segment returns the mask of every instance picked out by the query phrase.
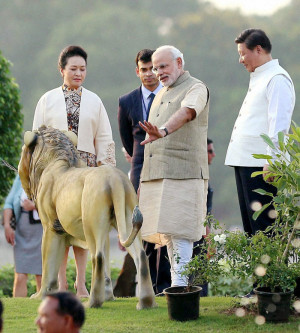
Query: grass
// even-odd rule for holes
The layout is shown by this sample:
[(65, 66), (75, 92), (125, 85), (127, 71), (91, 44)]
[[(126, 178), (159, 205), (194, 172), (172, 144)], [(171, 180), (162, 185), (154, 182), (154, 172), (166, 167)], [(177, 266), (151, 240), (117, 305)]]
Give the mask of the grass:
[[(195, 332), (215, 333), (266, 332), (278, 332), (282, 333), (295, 332), (300, 332), (300, 322), (299, 317), (291, 316), (289, 323), (279, 324), (269, 324), (258, 325), (254, 322), (255, 316), (251, 315), (247, 315), (243, 317), (237, 317), (235, 314), (229, 315), (227, 309), (231, 306), (233, 298), (227, 297), (213, 297), (201, 298), (200, 303), (200, 317), (198, 320), (186, 322), (179, 322), (168, 320), (167, 306), (165, 297), (158, 297), (157, 300), (159, 307), (154, 309), (138, 311), (135, 308), (137, 302), (137, 298), (119, 298), (112, 302), (106, 302), (101, 309), (86, 309), (86, 321), (81, 332), (84, 333), (97, 333), (101, 332), (124, 333), (141, 332), (160, 333), (170, 332), (174, 333)], [(36, 332), (36, 327), (34, 321), (37, 315), (37, 309), (40, 302), (36, 300), (17, 298), (3, 298), (4, 308), (4, 333), (19, 333)]]

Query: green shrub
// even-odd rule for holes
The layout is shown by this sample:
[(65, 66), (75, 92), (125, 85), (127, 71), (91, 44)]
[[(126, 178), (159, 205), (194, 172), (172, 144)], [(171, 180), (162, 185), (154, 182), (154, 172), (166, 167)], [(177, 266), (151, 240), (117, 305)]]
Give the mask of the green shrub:
[(13, 286), (14, 276), (14, 267), (11, 265), (6, 265), (2, 267), (0, 271), (0, 297), (6, 296), (7, 297), (11, 297), (12, 295)]
[[(0, 297), (12, 297), (13, 292), (14, 272), (14, 266), (10, 264), (3, 266), (0, 270)], [(67, 279), (69, 290), (75, 293), (74, 284), (76, 277), (75, 259), (69, 259), (67, 267)], [(27, 281), (28, 295), (30, 296), (36, 292), (36, 283), (34, 275), (28, 275), (28, 283)], [(90, 290), (91, 284), (91, 269), (92, 271), (91, 261), (88, 261), (86, 272), (86, 285), (88, 290)], [(113, 283), (117, 278), (119, 274), (120, 269), (112, 266), (111, 271), (111, 276)]]
[(253, 282), (251, 277), (238, 278), (231, 274), (231, 270), (230, 266), (228, 262), (224, 262), (222, 266), (224, 271), (226, 271), (226, 276), (225, 274), (220, 276), (214, 281), (209, 284), (209, 296), (227, 296), (234, 297), (238, 295), (244, 295), (249, 293), (253, 286)]
[[(14, 274), (14, 266), (11, 264), (10, 264), (3, 266), (0, 270), (0, 297), (12, 297), (13, 292)], [(33, 275), (28, 275), (28, 279), (27, 283), (28, 293), (29, 296), (35, 293), (36, 291), (36, 283), (35, 276)]]
[(18, 86), (10, 75), (10, 62), (3, 57), (0, 50), (0, 131), (1, 135), (0, 146), (0, 207), (9, 190), (15, 177), (16, 173), (2, 164), (2, 160), (4, 160), (15, 167), (17, 167), (20, 155), (22, 131), (23, 117), (21, 113), (21, 106), (19, 102), (20, 99)]

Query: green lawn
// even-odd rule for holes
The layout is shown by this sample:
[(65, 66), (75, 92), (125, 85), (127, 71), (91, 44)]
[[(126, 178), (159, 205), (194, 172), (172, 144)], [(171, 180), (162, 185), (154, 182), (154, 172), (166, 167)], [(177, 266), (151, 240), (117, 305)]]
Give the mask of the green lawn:
[[(148, 332), (153, 333), (178, 332), (182, 333), (186, 332), (191, 333), (201, 332), (210, 333), (225, 333), (230, 332), (234, 333), (271, 332), (278, 332), (282, 333), (295, 332), (300, 332), (300, 319), (292, 316), (289, 323), (283, 324), (269, 324), (257, 325), (254, 321), (255, 316), (249, 315), (241, 318), (234, 315), (229, 315), (224, 312), (230, 307), (233, 298), (219, 297), (213, 297), (201, 298), (200, 303), (200, 317), (197, 321), (181, 322), (172, 321), (168, 319), (167, 306), (165, 297), (160, 297), (156, 299), (159, 306), (157, 309), (137, 311), (135, 308), (137, 302), (137, 298), (120, 298), (112, 302), (106, 302), (101, 309), (86, 309), (86, 320), (82, 332), (90, 333), (109, 332), (117, 333)], [(4, 308), (4, 333), (19, 333), (36, 332), (36, 327), (34, 323), (37, 313), (39, 301), (28, 299), (23, 299), (3, 298)]]

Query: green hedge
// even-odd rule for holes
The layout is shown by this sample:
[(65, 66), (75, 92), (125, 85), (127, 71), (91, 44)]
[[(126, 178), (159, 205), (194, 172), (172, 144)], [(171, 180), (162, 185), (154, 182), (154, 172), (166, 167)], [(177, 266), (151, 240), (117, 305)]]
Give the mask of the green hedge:
[[(220, 277), (220, 278), (209, 286), (209, 296), (228, 296), (245, 295), (250, 291), (252, 287), (252, 283), (250, 278), (247, 280), (241, 281), (233, 277), (231, 278), (224, 278)], [(0, 297), (12, 297), (13, 284), (14, 276), (14, 269), (13, 265), (5, 265), (0, 270)], [(75, 262), (74, 259), (69, 259), (67, 269), (67, 279), (69, 287), (69, 290), (75, 292), (74, 288), (74, 284), (76, 276)], [(36, 292), (36, 287), (35, 278), (33, 275), (29, 275), (27, 284), (29, 296)], [(90, 290), (91, 278), (91, 262), (89, 261), (87, 265), (86, 274), (86, 281), (87, 289)], [(111, 276), (113, 283), (117, 278), (120, 272), (119, 268), (113, 267), (111, 270)]]
[[(0, 297), (12, 297), (14, 276), (14, 265), (5, 265), (0, 270)], [(69, 287), (69, 290), (75, 293), (74, 287), (74, 283), (76, 278), (76, 274), (75, 263), (74, 259), (69, 259), (67, 269), (67, 279)], [(28, 280), (27, 284), (28, 290), (28, 295), (30, 296), (36, 292), (36, 284), (34, 275), (28, 275)], [(91, 262), (89, 261), (87, 265), (86, 273), (87, 289), (90, 290), (91, 282)], [(120, 269), (113, 267), (111, 270), (111, 276), (113, 282), (117, 279)]]
[(3, 165), (1, 159), (6, 161), (15, 167), (17, 167), (20, 156), (22, 142), (23, 120), (23, 116), (21, 112), (20, 97), (19, 88), (14, 79), (10, 74), (10, 69), (11, 63), (3, 57), (0, 50), (0, 131), (1, 135), (0, 146), (0, 206), (1, 206), (12, 184), (12, 182), (16, 175), (16, 173)]

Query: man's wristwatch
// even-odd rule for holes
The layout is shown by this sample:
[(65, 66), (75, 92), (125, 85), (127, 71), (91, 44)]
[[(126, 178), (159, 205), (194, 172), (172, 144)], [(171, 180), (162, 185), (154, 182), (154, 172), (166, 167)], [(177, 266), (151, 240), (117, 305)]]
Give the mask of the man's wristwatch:
[(166, 137), (169, 133), (166, 127), (161, 127), (158, 129), (163, 130), (164, 130), (166, 134), (165, 135), (164, 137)]

